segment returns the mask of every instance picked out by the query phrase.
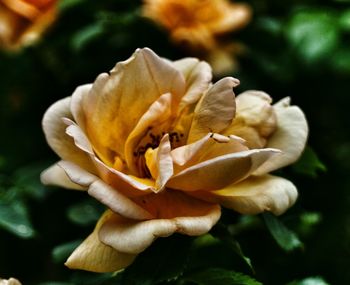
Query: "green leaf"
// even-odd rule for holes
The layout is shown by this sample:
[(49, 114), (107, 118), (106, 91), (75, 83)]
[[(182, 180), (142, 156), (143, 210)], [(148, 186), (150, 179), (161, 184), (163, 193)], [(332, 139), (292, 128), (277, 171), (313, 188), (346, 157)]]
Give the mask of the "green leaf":
[(102, 24), (100, 22), (97, 22), (85, 27), (73, 35), (72, 39), (71, 40), (71, 46), (73, 50), (78, 51), (82, 50), (83, 48), (98, 37), (104, 32)]
[(290, 283), (286, 284), (289, 285), (330, 285), (330, 284), (326, 282), (323, 278), (319, 277), (311, 277), (298, 281), (294, 281)]
[(344, 30), (345, 31), (350, 32), (350, 9), (346, 9), (348, 10), (343, 11), (339, 18), (339, 24), (340, 28)]
[(350, 73), (350, 52), (348, 48), (340, 48), (340, 49), (336, 51), (332, 57), (330, 62), (335, 71), (349, 75)]
[(94, 200), (86, 200), (78, 204), (72, 205), (72, 206), (68, 208), (67, 213), (69, 220), (79, 225), (85, 226), (93, 224), (95, 224), (104, 211), (104, 208)]
[(144, 252), (140, 254), (132, 265), (125, 269), (123, 276), (123, 284), (132, 285), (151, 285), (166, 281), (175, 280), (182, 275), (185, 269), (193, 239), (187, 236), (175, 235), (166, 239), (160, 238), (149, 248)]
[(293, 15), (286, 28), (286, 34), (289, 42), (303, 60), (308, 63), (314, 63), (320, 60), (324, 59), (332, 53), (338, 45), (340, 36), (339, 31), (339, 27), (337, 23), (337, 17), (327, 10), (317, 10), (307, 9), (309, 10), (298, 11)]
[(69, 9), (81, 4), (87, 0), (60, 0), (58, 3), (58, 9), (62, 12), (63, 12)]
[(75, 241), (68, 242), (57, 246), (53, 249), (52, 254), (53, 261), (56, 263), (63, 263), (70, 255), (74, 250), (82, 241), (83, 240), (73, 240)]
[(13, 178), (15, 187), (19, 194), (20, 195), (24, 195), (39, 200), (44, 198), (48, 194), (40, 180), (40, 174), (44, 169), (48, 167), (48, 163), (36, 163), (20, 168), (14, 173)]
[(0, 201), (0, 227), (12, 233), (21, 238), (27, 239), (35, 236), (35, 232), (33, 227), (30, 221), (28, 211), (26, 205), (20, 200), (15, 199), (15, 196), (13, 199), (5, 201), (5, 199)]
[(251, 277), (238, 272), (228, 270), (219, 268), (211, 268), (206, 270), (195, 273), (188, 276), (184, 277), (184, 280), (192, 282), (199, 285), (263, 285)]
[(322, 218), (322, 217), (321, 213), (315, 212), (307, 212), (302, 214), (301, 214), (299, 218), (300, 218), (300, 222), (298, 226), (298, 232), (304, 235), (309, 235), (314, 230), (315, 226), (319, 224), (321, 222)]
[(325, 165), (321, 162), (317, 155), (313, 150), (311, 147), (307, 146), (303, 154), (299, 160), (294, 164), (291, 166), (293, 170), (294, 171), (301, 174), (309, 176), (315, 178), (317, 177), (319, 171), (325, 172), (327, 169)]
[(284, 225), (278, 218), (273, 215), (269, 213), (264, 213), (263, 216), (265, 222), (269, 231), (278, 244), (281, 248), (287, 251), (291, 251), (298, 248), (302, 248), (303, 247), (303, 243), (299, 240), (298, 236)]

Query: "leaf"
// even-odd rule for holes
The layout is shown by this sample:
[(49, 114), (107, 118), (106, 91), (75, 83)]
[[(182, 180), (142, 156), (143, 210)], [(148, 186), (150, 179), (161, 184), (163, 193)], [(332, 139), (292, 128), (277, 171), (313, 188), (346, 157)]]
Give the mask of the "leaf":
[(308, 63), (314, 63), (320, 60), (324, 59), (332, 53), (338, 45), (340, 36), (339, 32), (339, 28), (337, 24), (337, 17), (329, 11), (308, 9), (308, 10), (297, 11), (292, 17), (286, 28), (286, 34), (288, 41), (302, 59)]
[(43, 199), (47, 194), (47, 192), (40, 180), (40, 174), (43, 170), (47, 168), (49, 164), (47, 163), (37, 163), (35, 164), (31, 164), (27, 166), (20, 168), (14, 173), (13, 178), (15, 187), (19, 195), (24, 195), (39, 200)]
[(343, 11), (339, 18), (339, 25), (341, 29), (345, 31), (350, 32), (350, 9), (345, 9), (347, 10)]
[(211, 268), (206, 270), (195, 273), (183, 278), (187, 281), (189, 281), (199, 285), (263, 285), (251, 277), (238, 272), (228, 270), (219, 268)]
[(27, 239), (35, 237), (35, 232), (33, 227), (30, 221), (28, 211), (26, 206), (21, 200), (15, 199), (7, 200), (3, 199), (5, 200), (0, 200), (0, 227), (12, 233), (21, 238)]
[(303, 247), (303, 243), (299, 240), (298, 236), (284, 225), (279, 219), (272, 214), (268, 213), (264, 213), (263, 216), (265, 223), (266, 224), (269, 231), (280, 247), (286, 251), (291, 251), (298, 248), (302, 248)]
[(298, 281), (294, 281), (290, 283), (286, 284), (289, 285), (330, 285), (330, 284), (326, 282), (323, 278), (319, 277), (311, 277)]
[(79, 225), (85, 226), (90, 225), (96, 223), (99, 218), (102, 214), (104, 210), (103, 207), (94, 200), (88, 200), (85, 201), (78, 204), (72, 205), (72, 206), (68, 208), (67, 213), (69, 220)]
[(74, 250), (82, 241), (83, 240), (76, 240), (69, 242), (56, 246), (52, 251), (52, 257), (54, 262), (57, 263), (63, 263), (70, 255)]
[(102, 24), (100, 22), (96, 22), (92, 24), (81, 29), (81, 30), (74, 34), (71, 40), (71, 46), (73, 50), (78, 51), (82, 50), (83, 48), (98, 37), (104, 32)]
[(299, 160), (294, 164), (291, 167), (295, 172), (309, 176), (315, 178), (317, 177), (319, 171), (324, 172), (327, 170), (326, 166), (321, 162), (317, 155), (313, 150), (311, 147), (307, 146), (303, 154)]
[(58, 9), (62, 12), (63, 12), (81, 4), (87, 0), (60, 0), (58, 3)]
[(175, 280), (182, 275), (186, 267), (187, 261), (192, 243), (193, 239), (187, 236), (175, 235), (166, 239), (160, 238), (149, 248), (138, 256), (134, 263), (125, 269), (123, 273), (123, 284), (128, 285), (151, 285), (166, 281)]
[(321, 213), (317, 212), (308, 212), (301, 214), (299, 218), (300, 218), (300, 222), (298, 226), (298, 232), (304, 235), (308, 235), (309, 234), (314, 230), (315, 226), (319, 224), (321, 222), (322, 218), (322, 217)]

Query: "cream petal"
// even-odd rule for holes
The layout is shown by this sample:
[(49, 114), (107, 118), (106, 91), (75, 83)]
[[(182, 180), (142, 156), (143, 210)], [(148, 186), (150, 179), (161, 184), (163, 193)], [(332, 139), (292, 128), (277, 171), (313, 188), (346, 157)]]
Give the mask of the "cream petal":
[(93, 175), (78, 167), (78, 166), (66, 161), (63, 161), (58, 164), (65, 170), (65, 172), (74, 183), (84, 186), (82, 187), (88, 187), (88, 193), (95, 198), (108, 207), (114, 212), (126, 217), (133, 219), (147, 219), (152, 218), (152, 215), (135, 203), (130, 199), (117, 190), (108, 185), (97, 177)]
[[(147, 137), (148, 132), (152, 131), (153, 128), (155, 128), (155, 132), (162, 132), (160, 125), (164, 124), (169, 125), (171, 124), (171, 116), (175, 117), (176, 111), (171, 105), (172, 97), (171, 93), (166, 93), (159, 97), (150, 107), (141, 118), (126, 140), (125, 149), (125, 157), (128, 167), (135, 175), (139, 175), (136, 162), (139, 157), (135, 153), (136, 148), (140, 143), (142, 139), (148, 140), (147, 143), (154, 144), (151, 139)], [(165, 126), (166, 130), (170, 126)]]
[(74, 119), (74, 120), (80, 128), (84, 131), (85, 131), (85, 115), (83, 109), (83, 103), (84, 97), (88, 96), (89, 93), (92, 87), (92, 84), (87, 84), (77, 87), (76, 89), (73, 93), (71, 97), (71, 102), (70, 107), (72, 115)]
[(280, 177), (268, 175), (262, 176), (253, 176), (237, 184), (230, 185), (220, 190), (211, 192), (208, 194), (216, 196), (212, 199), (225, 207), (233, 209), (243, 214), (257, 214), (265, 211), (269, 211), (277, 215), (283, 214), (286, 210), (294, 204), (297, 198), (298, 194), (296, 187), (290, 181)]
[(72, 182), (65, 172), (58, 164), (53, 165), (42, 172), (40, 177), (41, 181), (44, 185), (51, 185), (65, 188), (69, 189), (80, 190), (87, 190), (87, 188), (78, 184)]
[(70, 110), (70, 106), (71, 98), (69, 97), (64, 99), (60, 100), (55, 103), (48, 109), (44, 115), (42, 123), (45, 136), (50, 147), (64, 160), (70, 161), (93, 173), (96, 171), (91, 161), (89, 156), (85, 152), (80, 150), (76, 147), (73, 139), (65, 133), (67, 126), (63, 119), (64, 118), (73, 119)]
[(185, 145), (181, 147), (174, 149), (171, 153), (174, 162), (175, 174), (193, 165), (203, 161), (208, 160), (215, 157), (235, 152), (248, 150), (249, 149), (243, 145), (245, 141), (238, 137), (232, 136), (228, 137), (217, 134), (207, 134), (207, 135), (191, 144)]
[(83, 105), (85, 116), (89, 118), (86, 123), (87, 133), (95, 150), (105, 163), (113, 161), (115, 155), (117, 154), (123, 158), (125, 141), (142, 116), (157, 99), (162, 95), (171, 92), (174, 105), (179, 102), (185, 91), (185, 81), (183, 75), (170, 64), (166, 61), (157, 56), (154, 52), (146, 48), (144, 49), (138, 49), (131, 58), (123, 62), (118, 63), (110, 73), (100, 75), (95, 82), (88, 96), (84, 96)]
[(67, 135), (71, 136), (74, 140), (75, 145), (83, 151), (93, 156), (95, 155), (93, 151), (92, 147), (88, 139), (80, 127), (71, 120), (64, 117), (63, 121), (67, 124), (66, 133)]
[(157, 161), (156, 161), (158, 172), (158, 176), (156, 182), (156, 191), (154, 192), (159, 192), (163, 190), (165, 186), (168, 181), (172, 176), (174, 172), (172, 156), (171, 155), (171, 146), (168, 133), (162, 139), (159, 145), (157, 153)]
[(227, 77), (215, 83), (201, 99), (197, 105), (195, 111), (190, 131), (188, 137), (187, 143), (191, 143), (201, 138), (207, 134), (213, 132), (219, 133), (231, 124), (235, 114), (235, 96), (233, 92), (233, 87), (237, 86), (240, 82), (236, 79), (231, 77)]
[(305, 147), (308, 135), (308, 125), (304, 114), (300, 108), (296, 106), (290, 106), (290, 98), (284, 98), (273, 106), (277, 117), (277, 128), (276, 130), (269, 139), (267, 143), (267, 147), (276, 148), (281, 150), (282, 154), (278, 156), (272, 157), (253, 173), (256, 175), (262, 175), (293, 163), (300, 157)]
[(182, 98), (179, 107), (180, 112), (187, 106), (195, 103), (199, 100), (203, 93), (207, 91), (210, 85), (212, 78), (212, 71), (210, 65), (204, 61), (200, 61), (195, 58), (185, 58), (173, 62), (174, 67), (180, 71), (184, 75), (186, 82), (186, 93)]
[(224, 155), (199, 163), (184, 170), (172, 177), (167, 184), (167, 187), (185, 191), (190, 191), (207, 190), (209, 191), (223, 188), (230, 184), (240, 181), (248, 176), (268, 159), (280, 151), (273, 149), (260, 149), (258, 150), (250, 150)]
[(155, 208), (158, 215), (156, 219), (145, 221), (138, 221), (128, 220), (116, 215), (102, 226), (99, 235), (101, 241), (106, 244), (111, 246), (117, 250), (132, 254), (136, 254), (141, 252), (147, 248), (157, 237), (166, 237), (177, 232), (183, 234), (194, 236), (201, 235), (208, 232), (219, 219), (221, 214), (219, 205), (209, 204), (175, 191), (166, 191), (159, 194), (151, 194), (148, 201), (146, 196), (142, 202), (145, 204)]
[(69, 257), (65, 264), (68, 267), (72, 269), (78, 269), (90, 271), (95, 272), (111, 272), (120, 270), (126, 267), (131, 264), (134, 260), (136, 256), (132, 254), (130, 254), (119, 252), (113, 248), (104, 244), (99, 240), (98, 233), (102, 225), (112, 217), (114, 213), (107, 211), (100, 219), (96, 226), (94, 230), (83, 243), (79, 245)]

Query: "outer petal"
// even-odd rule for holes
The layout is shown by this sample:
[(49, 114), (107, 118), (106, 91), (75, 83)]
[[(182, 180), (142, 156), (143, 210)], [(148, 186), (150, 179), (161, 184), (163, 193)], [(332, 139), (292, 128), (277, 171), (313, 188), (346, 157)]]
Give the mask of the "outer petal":
[(274, 105), (275, 112), (277, 117), (277, 129), (269, 139), (267, 145), (269, 147), (280, 149), (282, 151), (281, 155), (271, 158), (258, 169), (256, 170), (255, 175), (262, 175), (288, 165), (296, 161), (300, 156), (304, 150), (308, 135), (308, 125), (304, 114), (298, 106), (290, 106), (290, 98), (285, 98)]
[(63, 119), (66, 118), (73, 119), (70, 110), (70, 106), (71, 98), (69, 97), (64, 99), (60, 100), (55, 103), (48, 109), (44, 115), (42, 123), (44, 132), (48, 143), (51, 148), (64, 160), (70, 161), (91, 172), (95, 173), (96, 171), (92, 163), (88, 154), (76, 147), (73, 139), (65, 133), (67, 126)]
[(113, 161), (116, 154), (123, 157), (125, 142), (128, 136), (142, 116), (149, 108), (162, 94), (171, 93), (173, 97), (173, 102), (179, 102), (185, 91), (185, 82), (181, 73), (170, 64), (159, 57), (149, 49), (138, 49), (131, 58), (126, 61), (118, 63), (108, 76), (108, 74), (101, 74), (95, 82), (88, 96), (84, 96), (83, 105), (85, 116), (89, 118), (86, 123), (87, 131), (88, 136), (91, 140), (95, 150), (105, 163)]
[(227, 77), (222, 79), (212, 86), (196, 106), (195, 112), (187, 142), (191, 143), (201, 138), (207, 134), (213, 132), (219, 133), (231, 124), (235, 114), (235, 96), (232, 89), (239, 84), (238, 80), (231, 77)]
[(92, 87), (92, 84), (87, 84), (77, 87), (76, 89), (73, 93), (71, 97), (71, 103), (70, 107), (72, 115), (74, 119), (74, 120), (80, 128), (84, 131), (85, 131), (85, 115), (83, 109), (83, 103), (84, 97), (88, 96), (89, 93)]
[(220, 203), (225, 207), (233, 209), (243, 214), (257, 214), (266, 211), (270, 211), (277, 215), (281, 214), (294, 204), (298, 195), (296, 187), (290, 181), (280, 177), (268, 175), (258, 177), (251, 177), (237, 184), (230, 185), (220, 190), (202, 194), (209, 196), (211, 201)]
[(195, 58), (186, 58), (172, 62), (174, 67), (180, 71), (181, 71), (185, 78), (186, 82), (186, 94), (182, 97), (179, 108), (181, 112), (185, 107), (195, 103), (199, 100), (203, 93), (207, 91), (210, 85), (212, 78), (212, 71), (210, 65), (204, 61), (200, 61)]
[(243, 151), (236, 153), (224, 155), (199, 163), (184, 170), (172, 177), (167, 184), (167, 187), (185, 191), (190, 191), (207, 190), (209, 191), (223, 188), (230, 184), (240, 181), (248, 176), (268, 159), (280, 151), (273, 149), (262, 149), (260, 150), (253, 150)]
[(65, 188), (69, 189), (82, 190), (87, 190), (87, 188), (78, 184), (72, 182), (65, 172), (58, 164), (55, 164), (50, 167), (41, 173), (41, 182), (45, 185), (51, 185)]
[(195, 236), (207, 233), (218, 220), (220, 216), (220, 207), (217, 205), (209, 204), (188, 196), (176, 191), (166, 191), (156, 195), (153, 194), (147, 197), (143, 198), (141, 202), (152, 211), (157, 214), (157, 219), (139, 222), (140, 221), (128, 220), (116, 215), (102, 226), (99, 235), (102, 242), (115, 248), (116, 250), (132, 254), (136, 254), (145, 250), (157, 237), (166, 237), (176, 232), (193, 236)]
[(126, 217), (133, 219), (148, 219), (153, 218), (151, 214), (143, 208), (124, 195), (116, 189), (113, 188), (105, 183), (97, 177), (89, 173), (75, 165), (71, 163), (66, 161), (62, 161), (59, 165), (63, 168), (71, 180), (75, 183), (84, 187), (88, 188), (88, 193), (95, 198), (108, 207), (114, 212)]
[(126, 267), (132, 263), (136, 256), (132, 254), (123, 253), (116, 250), (104, 244), (100, 241), (98, 237), (98, 233), (102, 225), (107, 221), (113, 216), (112, 212), (107, 211), (100, 219), (95, 228), (92, 234), (81, 244), (75, 250), (68, 259), (65, 264), (67, 266), (72, 269), (79, 269), (96, 272), (111, 272), (116, 271), (122, 269)]

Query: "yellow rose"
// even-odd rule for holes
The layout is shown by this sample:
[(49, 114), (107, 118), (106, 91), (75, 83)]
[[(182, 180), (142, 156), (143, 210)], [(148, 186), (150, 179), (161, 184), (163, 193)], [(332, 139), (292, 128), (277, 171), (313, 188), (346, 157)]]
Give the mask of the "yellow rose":
[(40, 36), (55, 19), (56, 17), (56, 0), (0, 0), (0, 47), (10, 50), (15, 50), (23, 46), (29, 45), (36, 41)]
[(9, 280), (5, 279), (1, 279), (0, 277), (0, 285), (21, 285), (21, 284), (17, 279), (13, 278), (7, 279)]
[(68, 267), (100, 272), (113, 271), (126, 267), (157, 238), (179, 233), (195, 236), (208, 232), (220, 217), (220, 204), (244, 214), (254, 214), (266, 211), (281, 214), (294, 203), (297, 197), (297, 190), (291, 182), (283, 178), (270, 175), (268, 173), (295, 161), (304, 149), (308, 131), (306, 120), (302, 111), (297, 106), (290, 106), (288, 97), (271, 107), (271, 99), (267, 94), (257, 91), (248, 91), (235, 98), (233, 91), (240, 81), (228, 76), (213, 84), (210, 65), (191, 57), (172, 62), (159, 57), (148, 48), (137, 50), (131, 58), (116, 65), (110, 72), (99, 75), (94, 83), (78, 87), (72, 96), (58, 101), (49, 108), (43, 118), (43, 127), (48, 143), (62, 160), (42, 173), (42, 183), (86, 191), (109, 208), (101, 218), (92, 234), (73, 252), (66, 263)]

